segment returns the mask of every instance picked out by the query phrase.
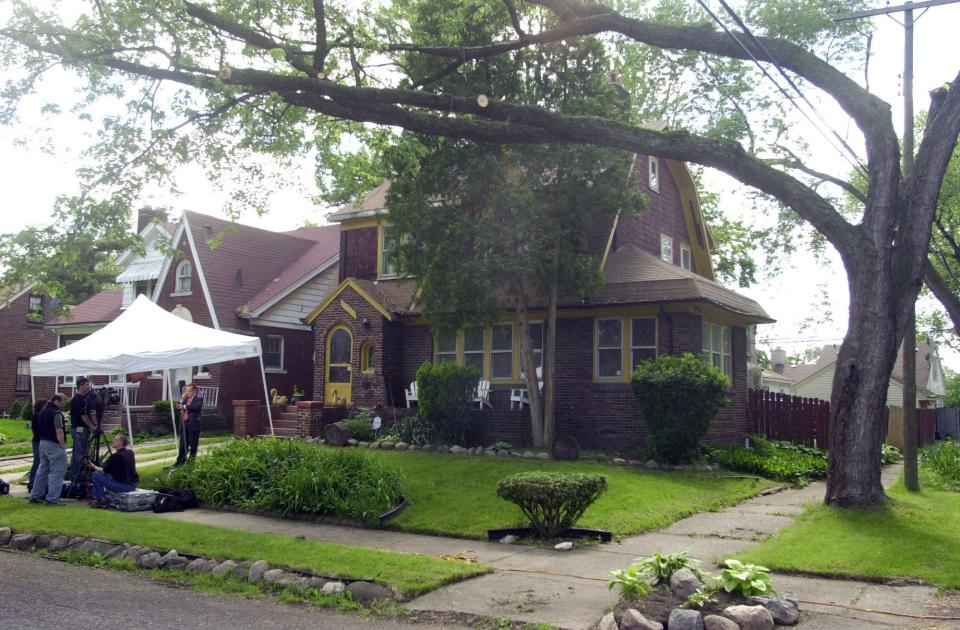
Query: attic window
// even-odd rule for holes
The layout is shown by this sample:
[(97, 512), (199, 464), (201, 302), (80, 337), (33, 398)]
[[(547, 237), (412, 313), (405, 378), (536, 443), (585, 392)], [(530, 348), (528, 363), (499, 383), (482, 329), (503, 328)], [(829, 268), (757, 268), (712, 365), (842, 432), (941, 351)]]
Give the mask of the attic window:
[(673, 264), (674, 260), (673, 249), (673, 239), (669, 236), (661, 234), (660, 239), (660, 256), (663, 261), (668, 263)]
[(192, 266), (190, 261), (184, 260), (177, 265), (176, 276), (176, 294), (190, 294), (192, 291)]
[(206, 224), (202, 226), (205, 244), (209, 245), (209, 244), (212, 239), (213, 234), (213, 230), (212, 226)]
[(28, 321), (35, 323), (43, 323), (43, 296), (31, 294), (29, 297), (28, 310), (26, 317)]
[(688, 271), (692, 271), (691, 251), (689, 247), (685, 244), (681, 244), (680, 250), (681, 254), (680, 259), (681, 267)]
[(659, 167), (658, 158), (650, 156), (648, 160), (648, 180), (650, 191), (659, 192)]

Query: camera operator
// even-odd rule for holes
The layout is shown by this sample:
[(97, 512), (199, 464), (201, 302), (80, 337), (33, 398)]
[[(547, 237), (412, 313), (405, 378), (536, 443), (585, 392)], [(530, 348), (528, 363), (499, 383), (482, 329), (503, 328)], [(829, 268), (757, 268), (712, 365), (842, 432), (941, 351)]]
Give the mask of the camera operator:
[(86, 458), (90, 433), (96, 429), (95, 421), (87, 407), (87, 397), (92, 387), (88, 377), (77, 377), (75, 393), (70, 402), (71, 425), (73, 444), (71, 467), (71, 480), (77, 482), (82, 475), (82, 462)]
[(186, 460), (187, 452), (189, 448), (189, 456), (192, 460), (197, 453), (201, 430), (201, 414), (203, 403), (203, 399), (197, 392), (196, 386), (192, 383), (185, 385), (185, 390), (177, 406), (180, 411), (181, 418), (180, 427), (180, 436), (176, 464), (181, 466)]
[(139, 477), (136, 471), (134, 452), (129, 449), (129, 438), (123, 434), (117, 434), (112, 441), (113, 453), (101, 467), (87, 460), (87, 466), (93, 470), (92, 481), (92, 499), (89, 504), (92, 507), (103, 507), (107, 506), (106, 492), (130, 492), (136, 489), (139, 482)]
[(44, 494), (46, 503), (53, 505), (60, 505), (60, 497), (66, 465), (65, 420), (62, 412), (63, 398), (62, 394), (55, 394), (40, 414), (37, 423), (39, 442), (40, 462), (30, 496), (30, 501), (34, 503), (44, 503)]

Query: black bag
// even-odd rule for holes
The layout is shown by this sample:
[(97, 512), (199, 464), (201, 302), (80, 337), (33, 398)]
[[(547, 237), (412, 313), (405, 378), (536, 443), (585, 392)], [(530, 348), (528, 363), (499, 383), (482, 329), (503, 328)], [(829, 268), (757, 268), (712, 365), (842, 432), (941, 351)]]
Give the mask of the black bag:
[(191, 488), (161, 488), (158, 495), (154, 500), (152, 510), (156, 513), (161, 513), (179, 511), (198, 507), (199, 503), (195, 494)]
[(10, 484), (4, 480), (0, 478), (0, 495), (5, 495), (9, 494), (10, 490)]

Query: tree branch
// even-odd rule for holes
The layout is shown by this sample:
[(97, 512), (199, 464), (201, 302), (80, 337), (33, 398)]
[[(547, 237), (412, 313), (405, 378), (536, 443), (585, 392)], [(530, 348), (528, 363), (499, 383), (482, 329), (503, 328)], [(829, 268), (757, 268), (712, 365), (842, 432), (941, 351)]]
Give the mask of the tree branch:
[(842, 189), (866, 205), (868, 199), (863, 193), (850, 183), (846, 181), (808, 167), (791, 151), (784, 147), (780, 148), (790, 155), (793, 160), (784, 162), (785, 166), (799, 170), (823, 181), (831, 183)]
[(929, 261), (926, 261), (923, 270), (923, 280), (926, 285), (943, 306), (946, 310), (953, 323), (956, 334), (960, 335), (960, 298), (950, 290), (946, 283)]
[(512, 0), (503, 0), (510, 16), (513, 27), (516, 33), (522, 38), (526, 36), (526, 34), (521, 26), (516, 8)]
[(324, 0), (313, 0), (313, 5), (316, 28), (316, 48), (313, 58), (313, 69), (316, 76), (323, 72), (327, 53), (327, 37)]

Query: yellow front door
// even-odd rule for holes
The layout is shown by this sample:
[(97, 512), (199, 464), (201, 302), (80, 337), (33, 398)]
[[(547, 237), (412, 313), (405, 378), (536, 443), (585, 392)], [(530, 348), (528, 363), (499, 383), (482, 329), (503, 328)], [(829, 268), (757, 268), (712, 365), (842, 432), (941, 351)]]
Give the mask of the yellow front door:
[(352, 347), (352, 336), (348, 328), (344, 326), (338, 326), (329, 334), (326, 352), (326, 366), (325, 403), (337, 405), (351, 403)]

